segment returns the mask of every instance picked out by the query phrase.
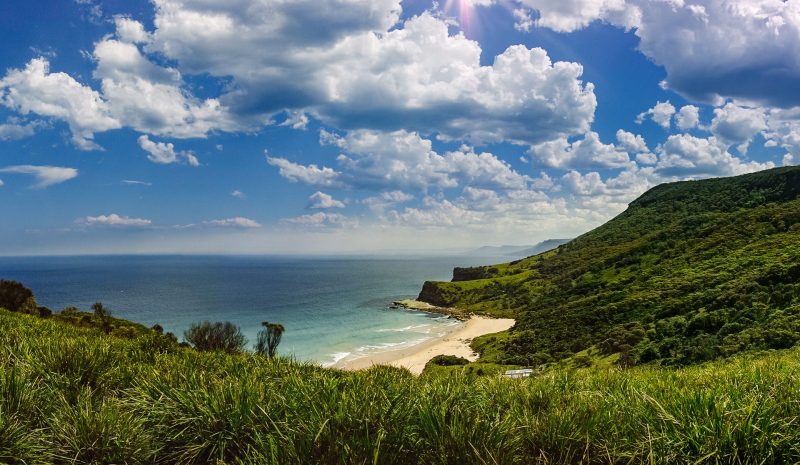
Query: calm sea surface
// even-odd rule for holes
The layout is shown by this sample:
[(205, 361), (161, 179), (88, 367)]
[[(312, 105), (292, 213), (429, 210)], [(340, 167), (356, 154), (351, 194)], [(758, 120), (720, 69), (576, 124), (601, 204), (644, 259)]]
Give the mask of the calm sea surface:
[(388, 308), (393, 300), (417, 296), (424, 280), (450, 280), (453, 267), (509, 261), (509, 257), (475, 258), (460, 256), (413, 258), (327, 258), (240, 256), (83, 256), (79, 257), (0, 257), (0, 278), (19, 280), (33, 290), (40, 304), (57, 311), (71, 305), (87, 310), (95, 301), (101, 301), (117, 316), (133, 320), (149, 326), (158, 323), (181, 338), (184, 330), (193, 322), (227, 320), (239, 325), (252, 344), (262, 320), (282, 323), (286, 329), (279, 353), (328, 365), (344, 357), (356, 358), (372, 352), (389, 350), (426, 341), (456, 322), (436, 315)]

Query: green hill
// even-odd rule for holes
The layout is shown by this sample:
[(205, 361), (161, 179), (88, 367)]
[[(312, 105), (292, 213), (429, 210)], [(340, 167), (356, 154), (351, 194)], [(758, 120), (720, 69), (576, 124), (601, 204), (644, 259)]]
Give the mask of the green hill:
[(630, 204), (625, 212), (598, 228), (548, 253), (505, 264), (459, 270), (455, 282), (426, 282), (418, 299), (440, 306), (453, 306), (482, 313), (516, 317), (519, 323), (505, 336), (479, 340), (477, 344), (485, 353), (486, 361), (524, 365), (535, 365), (568, 358), (582, 360), (617, 354), (620, 365), (656, 362), (667, 364), (695, 363), (750, 350), (792, 347), (800, 338), (800, 167), (788, 167), (735, 177), (665, 184), (654, 188)]

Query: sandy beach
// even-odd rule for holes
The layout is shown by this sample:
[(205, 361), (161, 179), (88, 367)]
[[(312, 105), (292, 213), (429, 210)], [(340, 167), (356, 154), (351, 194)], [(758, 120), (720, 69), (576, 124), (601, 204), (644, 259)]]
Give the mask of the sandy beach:
[(465, 322), (441, 337), (404, 349), (382, 352), (358, 359), (340, 362), (333, 367), (349, 370), (355, 370), (368, 368), (374, 365), (390, 365), (407, 368), (416, 375), (421, 374), (427, 362), (437, 355), (453, 355), (463, 357), (473, 362), (479, 358), (469, 346), (472, 339), (479, 336), (490, 334), (507, 330), (514, 325), (515, 319), (496, 319), (479, 316), (472, 316)]

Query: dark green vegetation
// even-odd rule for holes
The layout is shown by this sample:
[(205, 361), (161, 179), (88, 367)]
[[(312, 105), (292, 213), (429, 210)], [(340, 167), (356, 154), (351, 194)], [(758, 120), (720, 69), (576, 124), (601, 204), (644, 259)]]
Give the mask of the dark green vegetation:
[(221, 351), (231, 354), (243, 352), (247, 343), (247, 340), (238, 327), (230, 322), (219, 322), (213, 323), (209, 321), (205, 321), (201, 323), (192, 324), (190, 328), (184, 333), (184, 339), (193, 347), (197, 350), (202, 352), (211, 351)]
[(264, 321), (262, 324), (262, 330), (259, 331), (258, 338), (255, 348), (255, 352), (257, 355), (266, 356), (273, 359), (277, 353), (277, 348), (280, 343), (283, 334), (285, 330), (284, 326), (280, 324)]
[(426, 282), (419, 299), (440, 306), (453, 306), (477, 312), (515, 317), (519, 322), (509, 334), (480, 339), (477, 344), (484, 352), (484, 361), (521, 365), (538, 365), (566, 359), (572, 365), (587, 366), (612, 356), (620, 366), (652, 362), (684, 365), (730, 356), (744, 351), (793, 347), (800, 338), (800, 167), (771, 170), (739, 177), (667, 184), (654, 188), (632, 203), (627, 211), (602, 226), (550, 252), (507, 264), (458, 270), (453, 283)]
[(132, 339), (110, 336), (98, 328), (75, 327), (56, 320), (0, 311), (0, 463), (19, 464), (403, 464), (746, 463), (794, 463), (800, 460), (800, 430), (796, 423), (800, 413), (800, 352), (793, 350), (684, 368), (639, 367), (631, 369), (551, 370), (535, 378), (516, 380), (455, 372), (449, 376), (414, 377), (404, 370), (382, 367), (360, 372), (345, 372), (247, 354), (229, 355), (222, 352), (201, 352), (178, 346), (155, 350), (153, 330)]
[(442, 366), (457, 366), (466, 365), (470, 362), (466, 358), (450, 355), (437, 355), (431, 359), (428, 363), (435, 365)]

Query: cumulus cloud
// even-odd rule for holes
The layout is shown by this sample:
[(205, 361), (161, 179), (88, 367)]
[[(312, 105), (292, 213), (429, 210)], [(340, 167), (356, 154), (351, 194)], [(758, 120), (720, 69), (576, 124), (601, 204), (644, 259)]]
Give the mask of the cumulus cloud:
[(136, 44), (144, 44), (150, 42), (151, 38), (150, 34), (145, 30), (143, 25), (139, 22), (130, 18), (122, 16), (116, 16), (114, 20), (118, 37), (123, 41)]
[(77, 220), (77, 222), (85, 226), (95, 227), (102, 226), (109, 227), (132, 228), (143, 228), (152, 226), (152, 221), (148, 219), (134, 218), (126, 216), (122, 216), (114, 213), (108, 215), (90, 216)]
[(620, 148), (630, 153), (638, 154), (650, 151), (649, 150), (645, 140), (641, 135), (635, 134), (619, 129), (616, 134), (617, 141)]
[(793, 0), (695, 0), (690, 3), (682, 0), (516, 0), (517, 4), (537, 9), (540, 17), (535, 24), (562, 32), (568, 32), (584, 27), (594, 20), (602, 20), (627, 28), (633, 27), (640, 41), (639, 50), (668, 71), (664, 85), (696, 101), (719, 104), (726, 98), (746, 99), (765, 105), (785, 108), (800, 105), (800, 95), (796, 91), (800, 82), (800, 40), (800, 4)]
[(251, 219), (243, 217), (233, 217), (233, 218), (205, 221), (201, 224), (204, 226), (226, 228), (247, 229), (261, 228), (259, 223)]
[(102, 98), (100, 94), (89, 87), (81, 84), (66, 73), (50, 73), (48, 60), (44, 58), (32, 59), (23, 69), (10, 69), (0, 81), (0, 103), (24, 115), (33, 114), (60, 119), (66, 122), (71, 130), (73, 143), (79, 148), (85, 150), (93, 150), (99, 148), (93, 140), (95, 133), (122, 127), (121, 122), (111, 116), (107, 102)]
[(8, 173), (32, 175), (36, 179), (36, 183), (32, 187), (41, 189), (65, 182), (78, 176), (78, 170), (73, 168), (50, 166), (18, 165), (0, 169), (0, 173)]
[(340, 174), (331, 168), (325, 167), (321, 168), (314, 164), (307, 166), (301, 165), (290, 161), (284, 158), (271, 157), (265, 149), (266, 159), (269, 165), (278, 167), (280, 175), (292, 182), (301, 182), (312, 186), (321, 187), (341, 187), (341, 183), (339, 180)]
[[(481, 65), (481, 45), (452, 30), (452, 22), (428, 11), (400, 22), (400, 0), (357, 1), (351, 0), (312, 1), (248, 0), (215, 4), (204, 0), (155, 0), (154, 31), (147, 31), (141, 23), (126, 17), (115, 17), (116, 33), (98, 40), (91, 55), (96, 65), (92, 76), (100, 82), (100, 92), (64, 73), (50, 73), (48, 60), (38, 57), (22, 69), (10, 69), (0, 83), (2, 104), (23, 114), (34, 113), (68, 122), (75, 145), (85, 150), (100, 149), (93, 141), (93, 134), (126, 126), (146, 135), (179, 138), (205, 137), (212, 132), (250, 132), (272, 123), (304, 130), (312, 117), (341, 130), (369, 129), (387, 132), (403, 130), (474, 143), (507, 142), (526, 145), (583, 133), (589, 130), (597, 104), (593, 85), (582, 80), (583, 66), (572, 62), (553, 62), (544, 49), (514, 45), (497, 55), (490, 65)], [(186, 83), (183, 75), (206, 75), (226, 83), (216, 95), (198, 99)]]
[(343, 137), (325, 131), (321, 132), (321, 143), (342, 149), (342, 153), (337, 157), (338, 171), (328, 167), (321, 168), (316, 165), (303, 166), (282, 158), (267, 157), (268, 163), (279, 168), (281, 176), (295, 182), (300, 182), (319, 187), (347, 187), (378, 190), (395, 189), (412, 189), (422, 191), (430, 189), (448, 189), (460, 186), (468, 186), (501, 189), (516, 189), (525, 187), (531, 178), (515, 171), (509, 164), (490, 153), (476, 153), (470, 146), (463, 146), (456, 150), (441, 154), (433, 150), (431, 141), (415, 133), (405, 131), (385, 132), (365, 130), (350, 131)]
[(345, 204), (342, 202), (333, 198), (331, 195), (318, 191), (309, 197), (309, 202), (307, 208), (312, 209), (322, 209), (341, 208), (345, 208)]
[(715, 137), (701, 138), (685, 134), (671, 136), (657, 150), (659, 159), (655, 169), (657, 174), (663, 177), (672, 177), (680, 179), (737, 175), (771, 168), (775, 166), (773, 162), (763, 163), (752, 161), (746, 162), (734, 156), (727, 151), (728, 145)]
[(414, 196), (398, 190), (382, 192), (378, 195), (365, 198), (360, 202), (378, 214), (382, 214), (387, 209), (410, 201), (414, 199)]
[(297, 217), (287, 218), (280, 220), (284, 224), (293, 225), (301, 227), (319, 228), (332, 227), (353, 227), (357, 225), (358, 221), (341, 214), (325, 212), (315, 212), (317, 213), (302, 215)]
[(249, 0), (219, 4), (196, 0), (158, 0), (151, 48), (176, 61), (183, 71), (233, 79), (232, 91), (220, 97), (220, 102), (241, 117), (273, 115), (285, 110), (302, 110), (340, 129), (370, 129), (436, 132), (453, 139), (534, 142), (560, 135), (586, 132), (597, 107), (592, 85), (581, 82), (582, 66), (572, 62), (552, 62), (544, 50), (513, 46), (497, 56), (491, 66), (480, 66), (481, 49), (479, 44), (449, 30), (449, 23), (427, 12), (398, 24), (400, 1), (344, 1), (320, 2), (308, 0), (289, 2)]
[[(517, 1), (526, 8), (516, 11), (517, 23), (522, 25), (517, 29), (528, 30), (533, 23), (538, 27), (545, 27), (558, 32), (571, 32), (582, 28), (596, 20), (609, 20), (630, 27), (638, 25), (640, 12), (635, 6), (627, 4), (625, 0), (519, 0)], [(538, 14), (538, 19), (531, 21), (529, 9), (536, 10)]]
[[(138, 131), (148, 134), (180, 138), (203, 137), (212, 130), (239, 130), (246, 129), (235, 124), (217, 99), (199, 100), (182, 86), (182, 75), (177, 69), (158, 66), (145, 57), (136, 44), (108, 37), (96, 44), (93, 54), (97, 65), (92, 76), (101, 81), (102, 95), (106, 102), (109, 115)], [(118, 32), (119, 36), (131, 32)]]
[(733, 103), (729, 103), (724, 106), (714, 110), (714, 117), (711, 123), (711, 132), (722, 141), (726, 142), (730, 145), (737, 144), (740, 153), (746, 153), (750, 143), (756, 135), (767, 129), (766, 114), (764, 110), (760, 108), (750, 108), (739, 106)]
[(684, 105), (675, 115), (675, 121), (678, 128), (685, 131), (699, 126), (700, 120), (699, 107), (692, 105)]
[(675, 108), (669, 101), (665, 102), (658, 101), (656, 105), (645, 112), (639, 114), (636, 119), (636, 122), (640, 124), (644, 122), (645, 119), (651, 119), (665, 129), (669, 129), (671, 126), (671, 121), (673, 116), (676, 112)]
[(163, 164), (184, 163), (195, 167), (199, 166), (199, 161), (193, 153), (188, 151), (175, 151), (173, 143), (155, 142), (151, 141), (146, 135), (142, 135), (137, 140), (139, 145), (144, 151), (148, 153), (148, 159), (153, 162), (159, 164)]
[(767, 121), (768, 129), (763, 134), (766, 140), (766, 147), (780, 147), (786, 151), (783, 160), (783, 165), (792, 165), (799, 164), (800, 158), (800, 107), (787, 110), (773, 109), (769, 111)]
[(33, 135), (38, 127), (42, 126), (42, 124), (38, 122), (33, 122), (27, 123), (15, 117), (11, 117), (7, 119), (5, 123), (0, 124), (0, 141), (6, 141), (17, 140), (29, 137)]
[[(588, 167), (593, 166), (611, 168), (620, 168), (628, 165), (630, 158), (628, 154), (624, 149), (618, 148), (613, 144), (605, 144), (601, 142), (598, 134), (592, 131), (585, 134), (583, 138), (570, 143), (565, 137), (532, 146), (527, 153), (542, 165), (551, 168)], [(638, 143), (634, 137), (634, 143)]]

